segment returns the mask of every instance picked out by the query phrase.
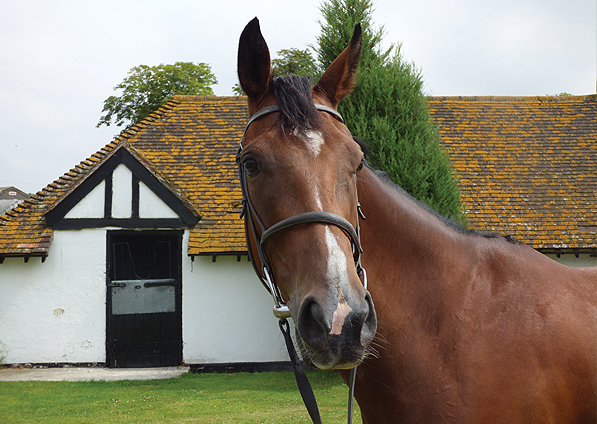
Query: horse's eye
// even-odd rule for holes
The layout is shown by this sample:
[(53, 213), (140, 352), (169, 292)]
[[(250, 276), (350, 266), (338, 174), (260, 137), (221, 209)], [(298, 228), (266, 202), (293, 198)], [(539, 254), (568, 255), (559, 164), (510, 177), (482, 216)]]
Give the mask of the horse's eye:
[(361, 171), (363, 167), (363, 161), (361, 161), (356, 171), (357, 173)]
[(258, 164), (255, 160), (251, 158), (248, 158), (243, 161), (243, 166), (249, 176), (253, 176), (257, 174), (258, 173), (260, 169)]

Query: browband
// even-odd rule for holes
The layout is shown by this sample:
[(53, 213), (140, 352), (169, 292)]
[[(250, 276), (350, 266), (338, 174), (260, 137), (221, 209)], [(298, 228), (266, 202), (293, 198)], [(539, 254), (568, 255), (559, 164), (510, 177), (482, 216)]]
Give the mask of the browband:
[[(272, 105), (264, 108), (258, 111), (250, 117), (245, 127), (245, 133), (252, 122), (268, 114), (275, 112), (281, 111), (280, 105)], [(338, 121), (344, 123), (343, 119), (339, 112), (332, 108), (331, 107), (319, 104), (314, 104), (315, 108), (320, 111), (326, 112), (330, 114), (335, 117)]]

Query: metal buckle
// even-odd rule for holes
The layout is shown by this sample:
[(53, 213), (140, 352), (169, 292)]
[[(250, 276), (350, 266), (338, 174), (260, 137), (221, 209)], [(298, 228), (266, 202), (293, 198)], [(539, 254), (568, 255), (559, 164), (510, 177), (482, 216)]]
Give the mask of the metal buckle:
[(274, 306), (273, 311), (274, 316), (279, 319), (281, 320), (286, 319), (291, 317), (291, 314), (289, 309), (287, 305), (285, 304), (280, 304), (282, 305)]
[(275, 317), (281, 320), (292, 317), (290, 311), (288, 307), (282, 300), (278, 290), (274, 285), (272, 281), (268, 269), (264, 265), (263, 270), (264, 277), (267, 283), (274, 301), (275, 305), (273, 309), (273, 313)]
[(363, 276), (363, 286), (366, 291), (367, 289), (367, 274), (365, 268), (361, 267), (361, 273)]

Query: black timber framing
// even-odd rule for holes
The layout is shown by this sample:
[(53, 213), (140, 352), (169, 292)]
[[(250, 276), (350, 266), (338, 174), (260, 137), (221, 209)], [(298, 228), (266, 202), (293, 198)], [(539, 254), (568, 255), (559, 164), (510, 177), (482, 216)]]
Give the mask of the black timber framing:
[(180, 219), (172, 218), (141, 219), (125, 218), (73, 218), (60, 220), (52, 227), (56, 230), (78, 230), (86, 228), (93, 228), (114, 227), (132, 229), (182, 228), (191, 227)]
[[(126, 149), (122, 148), (117, 151), (104, 163), (84, 180), (79, 186), (54, 208), (45, 215), (47, 224), (62, 230), (89, 228), (95, 228), (111, 226), (123, 228), (184, 228), (193, 227), (200, 219), (193, 213), (167, 188), (130, 153)], [(119, 164), (123, 164), (133, 173), (132, 184), (132, 191), (131, 218), (115, 218), (111, 217), (112, 203), (112, 173)], [(64, 218), (67, 213), (96, 187), (103, 181), (105, 181), (105, 187), (104, 218)], [(139, 182), (142, 182), (178, 215), (178, 218), (154, 218), (148, 219), (139, 217)]]
[(113, 188), (112, 181), (113, 181), (112, 176), (112, 172), (110, 172), (104, 180), (105, 182), (104, 205), (104, 217), (111, 217), (112, 205), (112, 192)]
[(573, 254), (577, 259), (581, 255), (587, 255), (590, 257), (597, 257), (597, 248), (570, 248), (562, 249), (544, 248), (535, 249), (539, 252), (546, 255), (548, 254), (555, 255), (559, 258), (564, 255), (569, 255)]
[(0, 256), (0, 265), (3, 264), (6, 258), (23, 258), (24, 262), (24, 263), (28, 263), (31, 258), (41, 258), (41, 263), (45, 262), (48, 256), (47, 254), (4, 254)]

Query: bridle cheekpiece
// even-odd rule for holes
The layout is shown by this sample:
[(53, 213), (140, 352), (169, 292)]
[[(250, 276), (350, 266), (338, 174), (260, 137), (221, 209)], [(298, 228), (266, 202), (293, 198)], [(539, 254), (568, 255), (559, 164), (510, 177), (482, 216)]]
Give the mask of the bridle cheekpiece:
[[(300, 365), (300, 361), (294, 348), (290, 333), (290, 328), (287, 318), (291, 317), (290, 310), (284, 301), (274, 277), (272, 265), (265, 250), (265, 243), (273, 235), (283, 230), (299, 225), (315, 223), (333, 225), (341, 229), (350, 239), (356, 271), (359, 277), (363, 276), (363, 286), (367, 290), (367, 274), (361, 264), (361, 256), (362, 250), (360, 242), (359, 218), (365, 219), (357, 198), (356, 208), (358, 213), (356, 229), (351, 223), (341, 216), (329, 212), (317, 211), (307, 212), (292, 216), (266, 228), (257, 213), (249, 194), (247, 179), (247, 172), (243, 165), (242, 156), (243, 149), (242, 142), (249, 126), (256, 120), (268, 114), (282, 111), (279, 105), (262, 108), (248, 120), (236, 157), (242, 194), (242, 207), (241, 216), (244, 220), (245, 234), (249, 256), (255, 272), (264, 286), (272, 295), (274, 302), (273, 314), (279, 319), (279, 325), (284, 337), (301, 395), (313, 422), (320, 424), (321, 420), (317, 404), (313, 392), (306, 376)], [(348, 423), (352, 423), (353, 398), (356, 367), (351, 370), (349, 390)], [(313, 104), (317, 110), (329, 113), (339, 121), (344, 122), (340, 114), (334, 109), (325, 105)], [(249, 228), (263, 268), (259, 270), (253, 257), (251, 248)]]
[[(240, 158), (243, 150), (242, 141), (251, 123), (268, 114), (282, 111), (278, 105), (262, 108), (248, 120), (236, 157), (243, 198), (241, 216), (244, 220), (249, 256), (257, 275), (264, 286), (272, 295), (274, 302), (274, 315), (281, 320), (291, 316), (288, 307), (284, 301), (274, 277), (273, 268), (265, 250), (265, 243), (273, 234), (297, 225), (316, 223), (333, 225), (341, 229), (350, 238), (355, 266), (359, 276), (364, 275), (364, 285), (366, 289), (366, 271), (362, 268), (360, 259), (362, 251), (360, 240), (358, 217), (356, 228), (343, 217), (329, 212), (317, 211), (308, 212), (292, 216), (266, 228), (258, 215), (249, 194), (246, 171)], [(250, 246), (249, 228), (251, 228), (262, 268), (259, 270), (253, 257)], [(341, 115), (334, 109), (325, 105), (315, 104), (317, 110), (329, 113), (339, 121), (343, 122)], [(357, 206), (358, 216), (365, 219), (357, 199)]]

